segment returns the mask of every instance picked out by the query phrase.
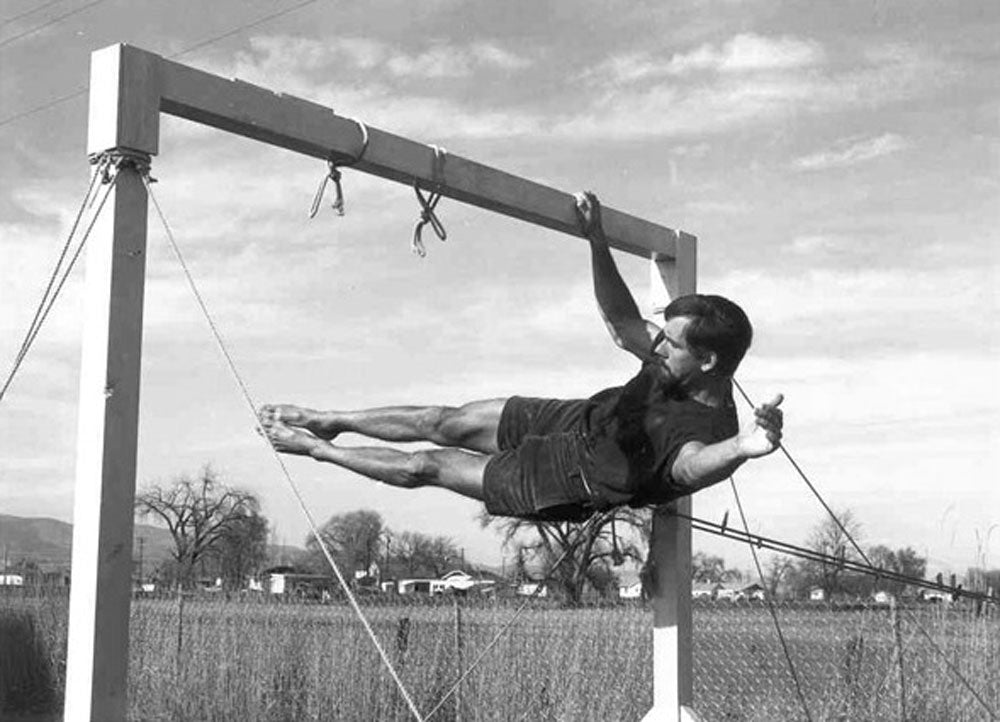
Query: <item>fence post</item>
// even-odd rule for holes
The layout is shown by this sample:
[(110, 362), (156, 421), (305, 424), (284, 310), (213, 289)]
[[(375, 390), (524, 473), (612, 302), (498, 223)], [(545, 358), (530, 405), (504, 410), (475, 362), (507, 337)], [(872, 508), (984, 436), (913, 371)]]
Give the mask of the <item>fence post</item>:
[(897, 667), (899, 686), (899, 694), (898, 698), (899, 710), (899, 718), (901, 722), (906, 722), (907, 717), (906, 710), (906, 692), (904, 670), (903, 645), (902, 640), (901, 628), (896, 599), (893, 595), (890, 599), (891, 620), (893, 628), (895, 656), (895, 660)]
[[(455, 653), (455, 664), (456, 672), (460, 680), (464, 671), (462, 662), (463, 654), (462, 621), (461, 607), (459, 603), (458, 594), (453, 594), (454, 614), (454, 631)], [(454, 693), (455, 703), (455, 712), (454, 716), (455, 722), (460, 722), (462, 706), (461, 681), (459, 681)]]

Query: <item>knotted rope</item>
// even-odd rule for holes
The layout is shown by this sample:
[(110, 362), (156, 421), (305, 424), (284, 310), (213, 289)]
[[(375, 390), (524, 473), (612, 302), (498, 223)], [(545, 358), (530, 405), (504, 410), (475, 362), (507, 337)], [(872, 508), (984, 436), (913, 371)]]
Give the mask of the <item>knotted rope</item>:
[(424, 227), (429, 225), (442, 243), (447, 237), (446, 230), (434, 211), (442, 196), (440, 189), (443, 183), (444, 165), (447, 150), (436, 145), (432, 146), (434, 153), (432, 172), (432, 181), (435, 189), (425, 196), (417, 180), (414, 184), (414, 191), (421, 208), (419, 219), (415, 224), (411, 246), (412, 252), (422, 258), (426, 256), (426, 248), (423, 242), (422, 233)]
[(337, 158), (332, 154), (327, 161), (328, 171), (319, 184), (309, 211), (309, 219), (313, 218), (317, 215), (329, 181), (333, 181), (335, 188), (335, 197), (330, 206), (341, 216), (343, 216), (345, 207), (343, 190), (341, 181), (342, 175), (340, 168), (355, 165), (363, 159), (368, 147), (370, 138), (367, 126), (362, 121), (354, 119), (362, 135), (362, 148), (355, 157), (344, 160), (342, 156)]

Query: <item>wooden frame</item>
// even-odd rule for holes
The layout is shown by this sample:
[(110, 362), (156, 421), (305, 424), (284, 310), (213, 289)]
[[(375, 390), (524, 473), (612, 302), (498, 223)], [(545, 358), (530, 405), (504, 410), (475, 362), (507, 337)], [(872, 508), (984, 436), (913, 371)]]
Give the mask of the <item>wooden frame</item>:
[[(87, 254), (86, 322), (82, 354), (68, 661), (65, 720), (125, 720), (127, 705), (128, 624), (131, 593), (132, 543), (145, 260), (147, 199), (140, 175), (124, 167), (110, 193), (106, 212), (92, 231)], [(145, 159), (157, 154), (161, 111), (317, 158), (354, 159), (366, 150), (353, 168), (395, 181), (434, 190), (450, 198), (580, 237), (572, 195), (454, 155), (439, 156), (436, 149), (337, 115), (330, 108), (187, 67), (128, 45), (114, 45), (92, 54), (88, 151), (91, 155), (122, 154)], [(678, 720), (691, 700), (690, 621), (690, 525), (686, 522), (658, 511), (654, 525), (654, 706), (646, 720)], [(606, 207), (603, 224), (612, 247), (652, 259), (654, 286), (661, 296), (664, 283), (672, 296), (695, 289), (695, 237)], [(681, 511), (690, 512), (689, 499), (680, 503)]]

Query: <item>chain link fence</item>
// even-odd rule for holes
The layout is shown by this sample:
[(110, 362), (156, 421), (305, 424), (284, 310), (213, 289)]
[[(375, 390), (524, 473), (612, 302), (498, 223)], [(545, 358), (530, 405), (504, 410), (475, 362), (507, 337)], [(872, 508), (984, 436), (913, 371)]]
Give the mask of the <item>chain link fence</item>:
[[(765, 603), (694, 602), (694, 708), (702, 720), (942, 720), (968, 722), (991, 719), (986, 707), (1000, 709), (1000, 620), (994, 608), (916, 606), (898, 609), (861, 605), (782, 603), (777, 612), (798, 680), (793, 678)], [(358, 597), (366, 617), (422, 715), (432, 720), (640, 720), (652, 704), (652, 612), (643, 603), (597, 603), (569, 609), (547, 599), (373, 594)], [(202, 593), (136, 599), (131, 612), (130, 718), (136, 720), (407, 720), (413, 717), (353, 610), (341, 599), (307, 601), (257, 594)], [(66, 594), (0, 594), (0, 711), (59, 710), (65, 671)], [(523, 603), (526, 609), (504, 634), (497, 636)], [(970, 693), (950, 667), (957, 668), (976, 690)], [(480, 662), (456, 685), (456, 681), (491, 644)]]

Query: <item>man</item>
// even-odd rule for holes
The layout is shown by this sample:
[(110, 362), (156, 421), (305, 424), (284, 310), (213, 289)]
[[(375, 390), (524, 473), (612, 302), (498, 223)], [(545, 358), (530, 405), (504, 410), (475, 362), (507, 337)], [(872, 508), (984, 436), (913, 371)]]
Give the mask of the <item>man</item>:
[[(577, 195), (577, 214), (591, 245), (595, 294), (606, 325), (617, 344), (640, 359), (643, 367), (625, 386), (605, 390), (588, 399), (572, 401), (515, 397), (476, 401), (460, 407), (399, 406), (355, 411), (318, 411), (290, 405), (263, 406), (259, 415), (267, 437), (279, 452), (304, 455), (349, 469), (370, 478), (404, 488), (436, 486), (482, 501), (491, 514), (538, 520), (582, 520), (594, 512), (625, 504), (635, 506), (664, 503), (726, 479), (743, 461), (772, 453), (780, 443), (782, 425), (781, 396), (755, 409), (754, 418), (740, 431), (732, 397), (732, 376), (751, 342), (752, 327), (741, 308), (719, 296), (690, 295), (673, 300), (665, 310), (662, 329), (643, 319), (614, 262), (601, 223), (600, 206), (593, 193)], [(406, 452), (384, 447), (348, 447), (333, 443), (344, 431), (392, 442), (430, 441), (440, 448)]]

